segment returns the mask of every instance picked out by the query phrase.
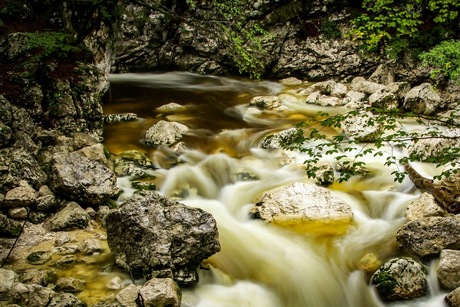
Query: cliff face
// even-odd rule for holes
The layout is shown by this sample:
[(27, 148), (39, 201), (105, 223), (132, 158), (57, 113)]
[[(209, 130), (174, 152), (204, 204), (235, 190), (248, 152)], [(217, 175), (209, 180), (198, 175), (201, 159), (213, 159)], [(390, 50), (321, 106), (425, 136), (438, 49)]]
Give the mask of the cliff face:
[[(242, 28), (247, 29), (256, 22), (262, 25), (270, 34), (261, 42), (264, 53), (256, 56), (263, 63), (262, 76), (269, 77), (277, 77), (296, 76), (313, 80), (323, 80), (329, 78), (344, 78), (359, 74), (366, 74), (376, 67), (376, 61), (360, 55), (354, 42), (345, 37), (349, 27), (349, 21), (352, 16), (353, 2), (328, 0), (306, 1), (255, 1), (242, 12), (244, 16)], [(153, 1), (123, 0), (119, 30), (116, 37), (113, 67), (113, 72), (168, 70), (185, 70), (208, 74), (229, 74), (237, 72), (235, 51), (228, 45), (228, 39), (222, 31), (219, 12), (205, 1), (198, 1), (195, 6), (188, 5), (183, 1), (170, 1), (169, 5), (159, 6)]]

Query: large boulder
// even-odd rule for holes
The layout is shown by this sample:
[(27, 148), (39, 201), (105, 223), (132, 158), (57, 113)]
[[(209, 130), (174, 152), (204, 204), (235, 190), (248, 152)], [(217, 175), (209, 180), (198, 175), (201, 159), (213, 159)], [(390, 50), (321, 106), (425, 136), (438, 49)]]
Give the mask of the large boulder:
[(417, 114), (430, 115), (436, 111), (443, 107), (443, 102), (441, 98), (437, 92), (433, 88), (431, 84), (427, 83), (423, 83), (411, 89), (404, 97), (404, 103), (403, 105), (406, 110), (413, 112)]
[(88, 204), (97, 205), (102, 204), (118, 191), (116, 187), (116, 176), (109, 168), (97, 161), (90, 159), (79, 153), (75, 152), (70, 153), (66, 152), (60, 152), (53, 155), (53, 163), (51, 167), (50, 180), (50, 186), (55, 193), (63, 195), (69, 199)]
[(54, 231), (58, 231), (76, 229), (82, 229), (89, 225), (90, 217), (87, 212), (76, 203), (74, 202), (70, 202), (61, 210), (51, 217), (44, 223), (44, 227), (50, 230)]
[(153, 191), (141, 191), (136, 193), (119, 208), (109, 212), (105, 219), (108, 243), (117, 264), (137, 277), (141, 276), (152, 277), (171, 277), (180, 285), (191, 285), (197, 282), (196, 268), (202, 261), (220, 250), (216, 222), (210, 214), (198, 208), (191, 208), (177, 202), (168, 199)]
[(308, 232), (333, 233), (342, 233), (352, 221), (353, 213), (350, 205), (345, 201), (331, 194), (328, 189), (311, 184), (299, 182), (296, 182), (273, 189), (264, 193), (256, 204), (251, 210), (251, 216), (281, 225), (299, 227)]
[(372, 141), (382, 133), (383, 129), (383, 124), (377, 121), (377, 116), (370, 112), (362, 112), (358, 114), (351, 114), (341, 122), (341, 127), (346, 134), (362, 142)]
[(381, 298), (387, 301), (408, 300), (424, 296), (428, 293), (427, 269), (419, 262), (411, 258), (405, 257), (401, 257), (399, 258), (391, 259), (380, 267), (372, 276), (371, 281)]
[(406, 250), (420, 257), (437, 256), (444, 248), (456, 248), (460, 247), (460, 219), (452, 216), (446, 216), (444, 217), (427, 217), (408, 222), (399, 229), (396, 236), (399, 246), (404, 250)]

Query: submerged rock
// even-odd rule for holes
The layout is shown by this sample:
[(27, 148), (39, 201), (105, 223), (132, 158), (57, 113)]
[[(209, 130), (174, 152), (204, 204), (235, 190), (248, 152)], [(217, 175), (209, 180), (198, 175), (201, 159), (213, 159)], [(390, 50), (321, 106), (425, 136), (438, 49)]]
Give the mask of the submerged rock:
[(171, 277), (180, 285), (191, 285), (197, 282), (196, 268), (202, 261), (220, 250), (216, 222), (210, 214), (200, 209), (188, 207), (180, 203), (168, 199), (153, 191), (139, 191), (117, 209), (110, 211), (105, 218), (108, 244), (117, 264), (137, 277), (143, 276), (148, 277)]
[(408, 300), (424, 296), (428, 293), (427, 269), (420, 263), (412, 258), (404, 257), (391, 259), (380, 267), (374, 274), (371, 279), (372, 284), (374, 284), (375, 288), (382, 299), (387, 301)]
[(312, 232), (329, 233), (341, 233), (348, 227), (352, 220), (353, 214), (351, 206), (343, 200), (331, 194), (330, 190), (311, 184), (297, 182), (273, 189), (263, 194), (260, 201), (250, 210), (253, 217), (262, 219), (268, 222), (289, 226), (294, 226)]

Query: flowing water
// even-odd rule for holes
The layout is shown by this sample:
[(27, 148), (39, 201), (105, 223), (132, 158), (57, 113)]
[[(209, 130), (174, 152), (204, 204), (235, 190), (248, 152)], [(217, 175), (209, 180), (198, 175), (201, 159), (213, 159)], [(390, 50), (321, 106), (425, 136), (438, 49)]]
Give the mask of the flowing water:
[[(369, 283), (370, 273), (379, 264), (398, 254), (395, 239), (396, 230), (405, 222), (404, 213), (408, 203), (418, 198), (420, 193), (407, 178), (400, 184), (394, 182), (389, 168), (383, 166), (384, 159), (367, 158), (368, 167), (374, 172), (372, 177), (352, 179), (345, 183), (335, 183), (330, 188), (333, 194), (345, 199), (353, 208), (353, 223), (344, 234), (339, 234), (332, 229), (288, 228), (250, 219), (249, 210), (264, 191), (292, 182), (309, 182), (302, 164), (306, 157), (299, 153), (292, 153), (287, 156), (280, 150), (263, 150), (258, 145), (262, 138), (270, 133), (289, 128), (320, 110), (330, 112), (343, 112), (340, 108), (330, 109), (306, 104), (296, 94), (299, 87), (282, 86), (280, 82), (258, 81), (198, 75), (187, 73), (164, 73), (160, 74), (130, 74), (112, 75), (110, 95), (104, 107), (106, 113), (135, 112), (141, 119), (134, 121), (108, 125), (105, 131), (105, 146), (115, 154), (135, 148), (147, 153), (160, 168), (153, 173), (159, 192), (168, 197), (174, 197), (186, 205), (201, 208), (211, 213), (217, 222), (222, 250), (205, 262), (199, 271), (200, 281), (196, 287), (183, 290), (182, 306), (274, 307), (287, 306), (335, 307), (340, 306), (360, 307), (385, 306), (378, 298)], [(145, 130), (161, 119), (183, 123), (191, 129), (182, 139), (189, 148), (178, 158), (169, 148), (145, 146), (141, 140)], [(267, 111), (257, 115), (245, 112), (250, 99), (258, 95), (279, 95), (287, 111)], [(443, 295), (437, 287), (436, 278), (432, 276), (430, 297), (406, 303), (395, 303), (390, 306), (443, 306)], [(185, 107), (178, 112), (160, 113), (155, 109), (172, 101)], [(126, 190), (122, 197), (129, 197), (131, 192), (129, 178), (120, 178), (120, 185)], [(433, 261), (431, 271), (435, 270), (437, 264)]]

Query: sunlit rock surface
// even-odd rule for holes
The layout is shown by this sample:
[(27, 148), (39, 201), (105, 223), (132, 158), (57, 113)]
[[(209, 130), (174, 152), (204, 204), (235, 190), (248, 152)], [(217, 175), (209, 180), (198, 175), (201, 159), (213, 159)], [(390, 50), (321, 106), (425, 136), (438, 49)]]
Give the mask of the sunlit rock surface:
[(260, 200), (251, 210), (251, 215), (256, 218), (282, 225), (289, 226), (308, 232), (331, 233), (339, 233), (344, 231), (351, 222), (353, 217), (352, 209), (348, 203), (341, 199), (332, 195), (328, 189), (311, 184), (297, 182), (269, 190), (261, 196)]
[(220, 250), (220, 245), (218, 239), (218, 233), (215, 220), (210, 214), (200, 209), (188, 207), (180, 203), (168, 199), (153, 191), (139, 191), (117, 209), (109, 212), (105, 219), (108, 243), (118, 265), (136, 276), (171, 277), (180, 285), (191, 285), (197, 282), (196, 268), (202, 261)]
[(437, 270), (438, 279), (442, 287), (446, 289), (453, 290), (460, 286), (460, 250), (443, 249), (440, 254), (440, 259), (439, 266)]

